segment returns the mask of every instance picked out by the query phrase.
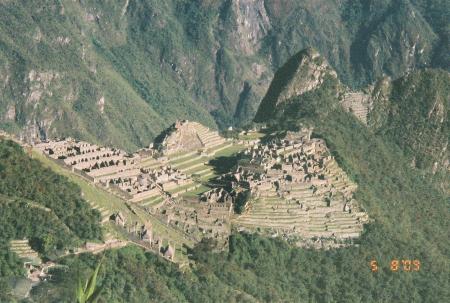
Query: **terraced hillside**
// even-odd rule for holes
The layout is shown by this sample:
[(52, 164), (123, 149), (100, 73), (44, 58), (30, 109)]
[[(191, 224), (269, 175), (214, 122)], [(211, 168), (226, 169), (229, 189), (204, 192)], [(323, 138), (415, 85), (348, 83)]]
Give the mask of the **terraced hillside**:
[(251, 200), (247, 203), (245, 212), (234, 219), (233, 223), (240, 229), (245, 229), (262, 232), (274, 236), (279, 236), (293, 240), (299, 245), (311, 245), (311, 239), (316, 239), (315, 247), (329, 244), (330, 240), (337, 243), (344, 239), (359, 237), (363, 229), (363, 223), (367, 222), (367, 216), (352, 196), (358, 186), (352, 182), (330, 154), (323, 141), (310, 138), (311, 130), (304, 130), (297, 134), (291, 133), (283, 140), (276, 140), (267, 144), (257, 144), (246, 150), (247, 160), (237, 170), (233, 177), (239, 183), (250, 190), (252, 194)]
[[(196, 122), (180, 121), (167, 131), (163, 140), (153, 147), (141, 149), (131, 155), (117, 149), (98, 146), (90, 143), (69, 138), (64, 140), (42, 142), (35, 145), (35, 157), (53, 169), (67, 176), (80, 185), (84, 197), (91, 207), (100, 213), (102, 224), (108, 236), (103, 246), (99, 244), (90, 244), (91, 251), (97, 251), (119, 239), (159, 250), (169, 245), (177, 250), (176, 262), (184, 262), (186, 257), (185, 247), (189, 247), (203, 238), (202, 233), (208, 230), (208, 235), (221, 238), (225, 243), (230, 232), (229, 225), (230, 208), (211, 211), (212, 207), (198, 202), (201, 194), (211, 189), (207, 181), (217, 176), (216, 167), (209, 162), (219, 157), (228, 156), (243, 149), (243, 145), (222, 137), (216, 132)], [(141, 241), (145, 233), (150, 233), (149, 243)], [(150, 232), (141, 231), (139, 226), (149, 226)], [(195, 213), (195, 221), (188, 223), (188, 217), (193, 217)], [(221, 216), (224, 223), (216, 221)], [(191, 144), (194, 138), (198, 141)]]
[[(106, 191), (128, 201), (128, 206), (149, 214), (167, 226), (175, 229), (186, 238), (196, 242), (206, 236), (220, 239), (225, 243), (230, 231), (232, 206), (212, 201), (204, 203), (197, 199), (214, 190), (207, 181), (217, 177), (216, 167), (210, 163), (220, 156), (228, 156), (244, 149), (246, 140), (227, 140), (197, 122), (177, 121), (154, 147), (157, 149), (144, 149), (133, 155), (122, 156), (118, 165), (106, 167), (92, 163), (86, 174), (94, 178), (93, 182), (101, 186)], [(251, 161), (264, 167), (268, 180), (250, 185), (254, 198), (248, 205), (247, 212), (234, 220), (234, 224), (242, 228), (267, 231), (271, 234), (295, 239), (330, 238), (339, 240), (358, 237), (367, 218), (363, 212), (358, 211), (358, 204), (351, 198), (356, 186), (337, 165), (334, 159), (330, 157), (322, 141), (310, 138), (310, 131), (306, 131), (307, 136), (290, 134), (290, 138), (273, 145), (259, 145), (259, 139), (250, 138), (251, 145), (247, 149), (246, 154), (252, 154)], [(106, 152), (110, 158), (121, 151), (101, 152), (99, 160), (97, 149), (83, 143), (86, 152), (77, 157), (95, 158), (102, 163), (117, 160), (101, 159)], [(102, 221), (106, 223), (113, 213), (103, 206), (93, 206), (102, 213)], [(283, 163), (280, 167), (275, 168), (278, 164), (272, 161), (274, 156), (270, 153), (275, 153)], [(98, 177), (100, 170), (108, 170), (108, 174)], [(178, 176), (185, 176), (175, 182), (169, 180)], [(141, 177), (150, 172), (149, 181)], [(67, 163), (73, 161), (71, 156), (63, 161)], [(261, 150), (268, 158), (261, 158)], [(266, 163), (270, 157), (272, 164)], [(246, 168), (240, 167), (245, 173)]]
[(27, 239), (23, 239), (21, 240), (11, 240), (10, 243), (11, 251), (15, 253), (21, 258), (28, 259), (32, 260), (39, 259), (39, 257), (38, 253), (31, 248), (29, 244), (29, 240)]
[(109, 240), (118, 239), (133, 242), (134, 238), (125, 230), (116, 226), (110, 219), (111, 214), (120, 212), (126, 217), (128, 222), (137, 222), (139, 226), (143, 224), (151, 224), (154, 232), (166, 244), (170, 242), (177, 250), (177, 257), (176, 262), (183, 263), (187, 261), (186, 254), (185, 245), (192, 246), (193, 242), (177, 230), (168, 226), (158, 218), (147, 212), (126, 202), (126, 201), (106, 190), (101, 186), (94, 184), (87, 179), (79, 175), (72, 173), (71, 170), (66, 169), (54, 161), (44, 156), (38, 151), (33, 151), (34, 158), (40, 161), (46, 166), (58, 173), (67, 177), (71, 181), (80, 186), (83, 196), (93, 208), (98, 210), (101, 214), (102, 227), (105, 233), (105, 240)]

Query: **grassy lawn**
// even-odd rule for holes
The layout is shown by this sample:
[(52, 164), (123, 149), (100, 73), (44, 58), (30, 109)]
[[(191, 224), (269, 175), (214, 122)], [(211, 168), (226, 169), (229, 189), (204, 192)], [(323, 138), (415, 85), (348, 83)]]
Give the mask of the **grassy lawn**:
[(221, 157), (227, 157), (232, 155), (245, 149), (246, 147), (242, 145), (236, 144), (217, 152), (214, 157), (214, 158)]
[(256, 132), (251, 132), (246, 135), (240, 135), (237, 137), (241, 140), (253, 140), (261, 138), (266, 135), (264, 133)]

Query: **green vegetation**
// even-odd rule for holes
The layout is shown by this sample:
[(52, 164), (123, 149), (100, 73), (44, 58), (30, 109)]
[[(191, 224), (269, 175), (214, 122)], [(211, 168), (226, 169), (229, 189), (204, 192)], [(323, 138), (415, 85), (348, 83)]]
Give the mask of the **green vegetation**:
[(436, 161), (435, 171), (446, 170), (445, 162), (448, 161), (449, 154), (446, 148), (449, 141), (450, 127), (449, 113), (450, 105), (450, 74), (441, 70), (432, 70), (428, 69), (411, 73), (393, 82), (387, 102), (376, 102), (372, 118), (372, 127), (379, 133), (383, 134), (398, 145), (409, 159), (414, 160), (414, 166), (420, 169), (431, 169)]
[[(337, 71), (345, 83), (351, 86), (364, 86), (385, 74), (397, 78), (410, 68), (426, 66), (449, 68), (449, 32), (447, 22), (450, 6), (445, 0), (334, 1), (257, 1), (245, 6), (229, 1), (146, 0), (142, 1), (37, 1), (1, 1), (0, 8), (0, 90), (2, 96), (0, 111), (0, 128), (13, 132), (33, 129), (48, 136), (69, 136), (132, 150), (147, 145), (162, 130), (177, 119), (185, 118), (225, 128), (233, 124), (244, 125), (251, 120), (275, 70), (293, 54), (309, 46), (319, 50)], [(243, 21), (248, 25), (249, 33), (242, 26)]]
[(239, 139), (244, 140), (253, 140), (263, 138), (265, 134), (264, 133), (256, 132), (255, 133), (251, 133), (240, 135), (238, 137)]
[[(84, 240), (91, 240), (100, 239), (102, 235), (99, 223), (99, 213), (91, 209), (89, 205), (81, 197), (81, 192), (79, 188), (65, 178), (42, 166), (40, 162), (29, 158), (24, 152), (21, 147), (11, 141), (1, 141), (0, 142), (0, 226), (0, 240), (1, 252), (0, 267), (2, 287), (7, 287), (3, 283), (11, 277), (23, 274), (23, 263), (19, 262), (16, 255), (11, 253), (9, 246), (10, 240), (27, 238), (32, 248), (45, 258), (54, 258), (68, 249), (82, 245)], [(1, 288), (0, 293), (8, 294), (7, 289)]]
[[(325, 1), (266, 1), (258, 8), (259, 16), (249, 16), (243, 7), (228, 1), (151, 0), (119, 2), (117, 1), (1, 1), (0, 6), (0, 128), (17, 133), (24, 129), (48, 136), (71, 136), (131, 150), (148, 144), (163, 128), (177, 119), (193, 119), (212, 126), (245, 125), (252, 116), (274, 70), (300, 49), (311, 46), (322, 52), (347, 85), (360, 88), (385, 74), (396, 78), (412, 68), (428, 66), (450, 69), (448, 17), (450, 2), (441, 0)], [(448, 171), (440, 171), (433, 177), (427, 167), (445, 162), (448, 153), (440, 154), (448, 140), (448, 72), (420, 71), (393, 82), (385, 103), (376, 104), (367, 128), (338, 105), (336, 97), (340, 84), (330, 76), (319, 88), (292, 99), (281, 107), (271, 103), (293, 74), (292, 66), (279, 71), (260, 110), (259, 122), (269, 122), (274, 130), (285, 131), (313, 125), (315, 136), (323, 138), (340, 165), (359, 186), (355, 196), (372, 220), (354, 247), (317, 251), (293, 247), (280, 240), (263, 238), (256, 235), (234, 234), (230, 239), (230, 251), (216, 253), (214, 241), (204, 241), (188, 252), (195, 263), (185, 273), (174, 265), (136, 247), (107, 251), (98, 279), (104, 290), (99, 302), (298, 302), (447, 302), (449, 297), (450, 215), (448, 193), (440, 182), (449, 180)], [(49, 160), (37, 155), (51, 170), (28, 158), (16, 144), (2, 140), (0, 149), (0, 301), (11, 301), (8, 279), (23, 274), (22, 263), (10, 249), (9, 240), (28, 238), (32, 247), (43, 257), (50, 258), (87, 240), (100, 240), (99, 213), (91, 208), (81, 196), (108, 210), (124, 210), (132, 218), (142, 222), (155, 219), (138, 208), (132, 211), (120, 200), (62, 169)], [(99, 263), (99, 256), (84, 254), (63, 258), (62, 263), (68, 267), (53, 269), (52, 279), (33, 289), (32, 297), (35, 302), (74, 302), (77, 282), (85, 279)], [(219, 152), (210, 164), (217, 174), (227, 172), (238, 161), (231, 155), (239, 149), (232, 147)], [(393, 259), (420, 260), (422, 267), (418, 272), (392, 272), (388, 266)], [(182, 235), (154, 220), (154, 229), (179, 244), (189, 242)], [(379, 263), (378, 273), (369, 271), (372, 259)], [(250, 25), (251, 34), (242, 30), (242, 22)], [(413, 159), (418, 170), (410, 167)], [(237, 206), (241, 211), (245, 198)]]
[(79, 237), (85, 239), (93, 239), (101, 237), (101, 232), (98, 223), (99, 216), (97, 212), (92, 210), (86, 202), (81, 197), (81, 192), (79, 188), (73, 184), (68, 182), (66, 178), (56, 174), (50, 170), (45, 168), (37, 161), (29, 158), (17, 144), (10, 141), (0, 141), (0, 193), (6, 196), (31, 200), (34, 202), (32, 206), (36, 209), (42, 206), (54, 214), (71, 230)]
[(48, 208), (71, 230), (79, 237), (85, 239), (95, 239), (101, 237), (101, 231), (98, 224), (99, 216), (97, 212), (92, 210), (86, 202), (81, 197), (81, 189), (72, 183), (68, 182), (67, 178), (58, 175), (48, 169), (43, 168), (39, 161), (31, 159), (25, 154), (21, 147), (11, 141), (1, 141), (0, 146), (0, 193), (7, 196), (22, 198), (34, 201), (38, 204)]
[(211, 189), (211, 188), (206, 186), (202, 184), (197, 189), (190, 191), (187, 192), (182, 194), (182, 196), (188, 198), (197, 197), (201, 195), (203, 193)]
[[(33, 156), (41, 162), (46, 167), (57, 173), (66, 177), (73, 183), (80, 187), (86, 200), (92, 202), (92, 206), (97, 206), (101, 208), (106, 209), (109, 214), (119, 211), (129, 220), (143, 223), (148, 222), (152, 222), (154, 232), (164, 238), (169, 238), (180, 247), (187, 245), (191, 246), (192, 244), (191, 240), (185, 238), (180, 232), (168, 227), (153, 216), (141, 209), (130, 204), (127, 205), (124, 201), (101, 188), (93, 185), (88, 181), (78, 176), (63, 168), (48, 158), (38, 153), (34, 153)], [(123, 234), (117, 233), (116, 229), (108, 224), (104, 225), (105, 231), (111, 232), (120, 238), (124, 238)], [(185, 258), (181, 254), (177, 254), (180, 259)], [(142, 203), (144, 204), (149, 201), (143, 201)]]
[(250, 199), (251, 198), (251, 194), (249, 190), (245, 190), (247, 191), (239, 192), (237, 195), (235, 199), (234, 209), (235, 213), (239, 214), (243, 213), (244, 210), (247, 203)]
[(79, 280), (78, 287), (76, 291), (76, 295), (78, 303), (93, 303), (97, 302), (100, 297), (101, 292), (102, 288), (98, 287), (97, 284), (97, 279), (98, 273), (102, 263), (103, 259), (98, 263), (98, 264), (91, 276), (89, 278), (86, 282), (84, 288), (82, 285), (81, 280)]
[[(450, 215), (448, 198), (430, 176), (410, 168), (408, 159), (392, 137), (381, 134), (374, 134), (363, 125), (351, 114), (346, 112), (339, 106), (335, 97), (338, 83), (330, 77), (320, 88), (292, 99), (286, 104), (277, 107), (275, 118), (271, 121), (273, 126), (280, 130), (293, 129), (303, 126), (314, 126), (315, 135), (324, 139), (339, 163), (359, 186), (355, 197), (367, 211), (373, 222), (366, 227), (366, 231), (359, 242), (361, 246), (318, 254), (319, 262), (330, 264), (331, 268), (326, 271), (336, 273), (336, 279), (325, 277), (327, 287), (318, 301), (355, 301), (360, 298), (365, 302), (394, 301), (399, 302), (420, 301), (424, 302), (441, 301), (449, 296), (446, 285), (449, 277), (449, 265), (446, 257), (450, 254), (449, 223)], [(423, 265), (428, 264), (427, 271), (424, 266), (421, 271), (415, 275), (392, 273), (389, 269), (389, 264), (392, 259), (420, 259)], [(384, 266), (382, 272), (374, 274), (367, 270), (367, 263), (374, 259)], [(349, 297), (339, 296), (339, 289), (348, 289), (343, 285), (339, 286), (339, 281), (345, 281), (352, 285), (353, 295)], [(411, 107), (408, 111), (413, 112), (420, 109), (424, 101), (408, 102)], [(349, 280), (349, 274), (359, 279), (353, 281)], [(390, 281), (388, 286), (382, 281)]]
[(63, 224), (56, 215), (49, 211), (36, 207), (31, 203), (19, 198), (12, 198), (1, 196), (0, 199), (2, 203), (0, 204), (1, 214), (1, 223), (3, 227), (1, 232), (2, 238), (2, 242), (8, 244), (9, 240), (28, 238), (31, 246), (35, 250), (45, 255), (50, 255), (57, 250), (73, 247), (81, 244), (76, 235)]
[(298, 74), (306, 80), (307, 74), (303, 75), (303, 71), (301, 69), (308, 71), (309, 65), (300, 66), (304, 60), (312, 60), (315, 50), (308, 48), (297, 53), (288, 60), (282, 67), (277, 70), (273, 79), (265, 96), (262, 100), (257, 112), (255, 119), (258, 122), (270, 119), (276, 110), (276, 106), (282, 94), (287, 88), (290, 83), (296, 76)]
[(236, 144), (219, 151), (214, 154), (214, 158), (223, 157), (229, 157), (245, 149), (245, 146)]

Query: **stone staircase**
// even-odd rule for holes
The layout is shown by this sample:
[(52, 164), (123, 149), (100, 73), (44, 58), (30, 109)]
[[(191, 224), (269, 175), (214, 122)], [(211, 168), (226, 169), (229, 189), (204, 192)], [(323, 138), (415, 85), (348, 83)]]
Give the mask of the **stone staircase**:
[(222, 137), (221, 137), (217, 131), (212, 131), (208, 128), (198, 123), (195, 126), (197, 133), (198, 136), (204, 147), (209, 148), (211, 148), (222, 144), (227, 140)]

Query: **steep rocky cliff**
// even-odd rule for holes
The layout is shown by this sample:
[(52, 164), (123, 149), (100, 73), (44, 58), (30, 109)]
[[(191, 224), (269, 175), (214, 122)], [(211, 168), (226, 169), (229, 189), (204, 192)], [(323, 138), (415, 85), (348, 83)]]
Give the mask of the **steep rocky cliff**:
[(426, 66), (449, 68), (447, 20), (449, 3), (441, 0), (327, 1), (234, 0), (208, 1), (167, 0), (77, 1), (1, 1), (0, 8), (0, 127), (27, 137), (42, 136), (73, 136), (132, 149), (149, 143), (154, 136), (177, 119), (195, 119), (211, 126), (225, 127), (250, 121), (267, 90), (274, 71), (292, 55), (309, 46), (316, 48), (336, 71), (343, 83), (353, 88), (364, 86), (385, 75), (397, 78), (409, 70)]

